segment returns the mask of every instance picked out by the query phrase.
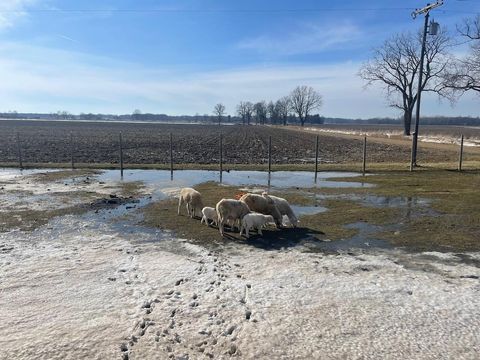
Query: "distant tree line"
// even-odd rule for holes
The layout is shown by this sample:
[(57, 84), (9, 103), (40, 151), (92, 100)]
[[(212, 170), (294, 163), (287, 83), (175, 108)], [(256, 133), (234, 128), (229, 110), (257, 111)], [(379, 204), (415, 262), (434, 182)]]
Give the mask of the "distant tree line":
[(289, 123), (298, 123), (302, 126), (308, 121), (312, 123), (321, 124), (324, 119), (317, 114), (312, 116), (312, 112), (320, 108), (322, 104), (322, 96), (311, 87), (305, 86), (297, 86), (290, 94), (279, 99), (274, 102), (270, 100), (268, 103), (264, 100), (254, 103), (247, 101), (241, 101), (236, 108), (236, 114), (242, 120), (242, 124), (249, 125), (254, 121), (257, 125), (271, 124), (276, 125), (286, 125)]
[[(153, 114), (149, 113), (141, 114), (121, 114), (123, 115), (105, 114), (81, 113), (76, 115), (68, 113), (59, 115), (58, 113), (21, 113), (14, 111), (0, 113), (0, 119), (22, 119), (45, 120), (62, 120), (119, 121), (142, 121), (165, 122), (204, 123), (218, 123), (218, 117), (213, 115), (203, 114), (174, 116), (170, 116), (165, 114)], [(329, 124), (372, 124), (395, 125), (400, 124), (400, 119), (396, 118), (381, 118), (359, 119), (338, 118), (324, 117), (316, 114), (309, 116), (309, 123), (314, 125)], [(429, 125), (449, 125), (480, 126), (480, 117), (422, 117), (422, 124)], [(286, 118), (267, 117), (267, 123), (276, 125), (289, 124), (300, 124), (298, 117), (289, 113)], [(241, 116), (232, 116), (228, 115), (224, 117), (224, 121), (231, 124), (243, 124), (243, 120)]]

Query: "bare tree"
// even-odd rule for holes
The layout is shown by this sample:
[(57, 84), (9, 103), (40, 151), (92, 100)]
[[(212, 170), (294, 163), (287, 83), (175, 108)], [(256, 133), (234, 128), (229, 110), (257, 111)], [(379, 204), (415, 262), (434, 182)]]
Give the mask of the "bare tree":
[(222, 119), (225, 114), (225, 106), (221, 103), (219, 103), (215, 105), (213, 113), (216, 117), (217, 115), (218, 125), (222, 125), (221, 124)]
[(71, 118), (71, 114), (67, 111), (63, 110), (63, 111), (58, 110), (60, 111), (57, 111), (56, 116), (57, 119), (61, 119), (65, 120)]
[(453, 92), (454, 95), (461, 95), (467, 91), (476, 91), (480, 96), (480, 15), (477, 15), (477, 17), (472, 19), (465, 19), (461, 25), (457, 29), (461, 36), (470, 42), (470, 53), (465, 57), (457, 60), (452, 68), (448, 72), (446, 76), (446, 80), (449, 87)]
[(250, 123), (253, 113), (253, 105), (252, 103), (247, 101), (248, 102), (241, 101), (237, 107), (237, 113), (242, 119), (242, 121), (244, 125), (246, 124), (250, 125)]
[(279, 117), (282, 121), (283, 125), (286, 126), (287, 124), (288, 117), (290, 113), (291, 107), (291, 100), (289, 96), (285, 96), (275, 102), (275, 107)]
[(253, 108), (256, 121), (257, 125), (259, 123), (263, 125), (265, 124), (267, 117), (268, 112), (267, 105), (265, 101), (261, 101), (254, 104)]
[[(358, 75), (367, 82), (366, 86), (376, 83), (380, 83), (386, 93), (389, 106), (400, 109), (403, 113), (404, 135), (410, 135), (412, 115), (417, 98), (419, 67), (420, 69), (420, 57), (422, 38), (422, 34), (402, 33), (388, 39), (379, 47), (374, 50), (372, 59), (363, 64)], [(431, 91), (436, 92), (440, 95), (446, 95), (445, 90), (444, 76), (446, 69), (451, 66), (452, 60), (447, 51), (451, 41), (445, 31), (440, 31), (438, 35), (428, 37), (426, 47), (421, 91)]]
[(131, 120), (140, 120), (141, 118), (142, 113), (141, 110), (137, 109), (135, 109), (132, 114), (131, 118), (133, 119)]
[(278, 110), (275, 105), (272, 101), (270, 101), (267, 106), (267, 113), (271, 124), (275, 124), (278, 122), (279, 118)]
[(321, 107), (322, 103), (322, 96), (311, 87), (305, 86), (299, 86), (294, 89), (290, 95), (291, 103), (291, 108), (296, 114), (299, 118), (302, 127), (305, 123), (311, 111), (312, 111)]

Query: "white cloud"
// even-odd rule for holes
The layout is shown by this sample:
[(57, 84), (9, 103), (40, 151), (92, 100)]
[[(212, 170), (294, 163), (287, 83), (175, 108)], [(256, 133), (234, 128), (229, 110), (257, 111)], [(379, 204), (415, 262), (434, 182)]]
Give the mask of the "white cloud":
[[(128, 113), (138, 108), (145, 112), (157, 112), (175, 114), (211, 113), (215, 103), (222, 102), (227, 106), (227, 112), (233, 114), (236, 106), (240, 100), (258, 101), (263, 100), (274, 100), (288, 94), (295, 86), (303, 84), (312, 86), (324, 96), (324, 107), (319, 111), (326, 116), (362, 118), (399, 115), (395, 111), (386, 107), (384, 98), (378, 89), (373, 88), (366, 91), (362, 90), (363, 82), (356, 75), (360, 63), (350, 62), (328, 65), (285, 65), (259, 66), (208, 72), (192, 71), (182, 68), (147, 69), (140, 65), (120, 62), (107, 58), (97, 57), (79, 53), (16, 44), (2, 44), (0, 51), (0, 111), (14, 110), (23, 111), (48, 112), (64, 109), (74, 113), (93, 112)], [(478, 115), (478, 99), (464, 99), (457, 108), (451, 109), (448, 104), (438, 104), (435, 98), (426, 95), (421, 111), (433, 115), (439, 114)]]
[(37, 0), (0, 0), (0, 30), (8, 28), (14, 26), (17, 21), (27, 15), (26, 8), (31, 5), (37, 2)]
[(262, 53), (277, 55), (293, 55), (300, 54), (317, 53), (350, 43), (354, 45), (356, 40), (362, 38), (362, 32), (358, 27), (348, 22), (342, 22), (344, 23), (316, 25), (318, 24), (303, 24), (300, 29), (283, 34), (269, 35), (264, 35), (251, 39), (247, 39), (240, 42), (237, 47), (241, 49), (252, 50)]

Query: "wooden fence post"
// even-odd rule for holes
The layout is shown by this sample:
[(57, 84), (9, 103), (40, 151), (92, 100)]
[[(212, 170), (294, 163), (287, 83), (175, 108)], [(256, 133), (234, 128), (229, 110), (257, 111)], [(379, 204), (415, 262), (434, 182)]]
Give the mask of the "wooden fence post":
[(315, 156), (315, 180), (314, 178), (315, 183), (317, 182), (318, 170), (318, 163), (319, 145), (319, 137), (320, 136), (316, 135), (316, 139)]
[(463, 155), (464, 140), (464, 136), (462, 133), (461, 137), (460, 152), (459, 156), (459, 160), (458, 171), (462, 172)]
[(170, 134), (170, 165), (171, 179), (173, 179), (173, 136), (171, 132)]
[(122, 138), (122, 134), (120, 131), (119, 136), (119, 141), (120, 159), (120, 165), (121, 177), (123, 177), (123, 169), (124, 171), (123, 162), (123, 145)]
[(368, 137), (364, 136), (363, 149), (363, 157), (362, 172), (363, 176), (365, 176), (366, 170), (366, 154), (367, 142), (367, 138)]
[(219, 161), (220, 179), (220, 183), (222, 183), (223, 175), (223, 138), (222, 134), (220, 134), (219, 145)]
[(23, 162), (22, 155), (20, 139), (18, 131), (16, 134), (17, 146), (18, 155), (19, 165), (20, 170), (24, 169), (23, 168)]
[(70, 136), (70, 144), (71, 160), (71, 168), (73, 171), (74, 167), (74, 149), (73, 138), (73, 134), (71, 131)]
[(271, 167), (271, 160), (272, 156), (271, 151), (271, 136), (269, 136), (268, 153), (268, 171), (269, 177), (270, 179)]

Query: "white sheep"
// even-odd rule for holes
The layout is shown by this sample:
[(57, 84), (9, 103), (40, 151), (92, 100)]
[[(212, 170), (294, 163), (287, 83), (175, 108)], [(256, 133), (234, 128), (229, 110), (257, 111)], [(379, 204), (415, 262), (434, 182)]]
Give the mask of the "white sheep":
[(269, 223), (274, 223), (274, 218), (270, 215), (266, 215), (258, 213), (249, 213), (243, 217), (241, 224), (240, 233), (241, 236), (244, 231), (246, 238), (249, 238), (249, 231), (253, 229), (257, 230), (259, 235), (263, 235), (262, 231), (262, 227)]
[(199, 192), (192, 188), (183, 188), (180, 190), (180, 194), (178, 208), (178, 215), (180, 215), (180, 210), (181, 206), (185, 201), (188, 215), (192, 218), (196, 215), (197, 209), (199, 213), (203, 207), (203, 203), (201, 195)]
[(237, 220), (241, 220), (244, 216), (250, 212), (249, 206), (242, 201), (231, 199), (221, 199), (216, 205), (216, 210), (218, 218), (218, 227), (221, 235), (223, 236), (223, 227), (228, 221), (232, 221), (234, 224)]
[(263, 196), (261, 195), (248, 193), (243, 195), (240, 200), (246, 203), (251, 210), (265, 215), (272, 215), (277, 226), (279, 229), (282, 225), (282, 221), (283, 219), (281, 214), (274, 202), (272, 198), (271, 200), (268, 195)]
[(212, 220), (212, 224), (217, 225), (218, 225), (218, 216), (215, 208), (209, 207), (204, 207), (202, 210), (202, 214), (203, 214), (202, 218), (201, 223), (205, 223), (208, 227), (209, 224), (209, 220)]
[(261, 194), (264, 196), (267, 196), (274, 201), (275, 204), (277, 208), (280, 212), (282, 216), (285, 215), (287, 216), (289, 220), (293, 227), (296, 227), (299, 221), (298, 219), (291, 208), (287, 200), (284, 200), (286, 199), (271, 195), (265, 192)]

